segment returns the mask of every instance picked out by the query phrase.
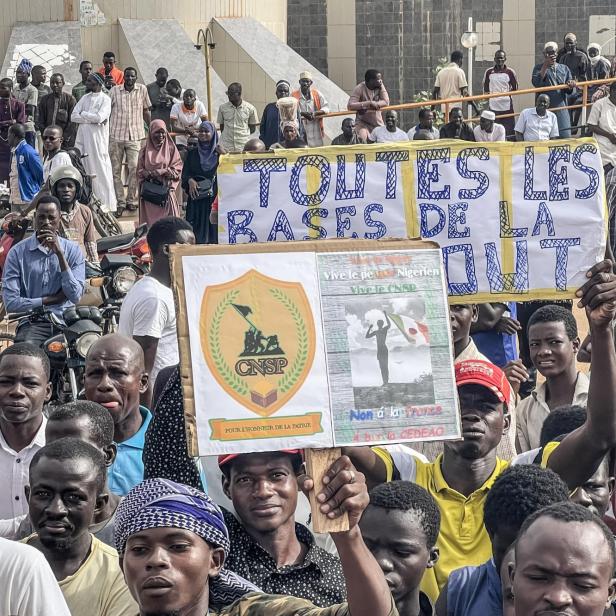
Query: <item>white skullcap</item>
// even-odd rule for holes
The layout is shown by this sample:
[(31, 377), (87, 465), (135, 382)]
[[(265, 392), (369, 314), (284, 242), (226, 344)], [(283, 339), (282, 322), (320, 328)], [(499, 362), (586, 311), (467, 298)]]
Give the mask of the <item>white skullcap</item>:
[(495, 121), (496, 116), (494, 112), (489, 110), (485, 110), (481, 113), (480, 117), (488, 120)]
[(548, 48), (552, 48), (556, 50), (558, 50), (559, 46), (558, 43), (554, 42), (555, 41), (551, 41), (544, 44), (544, 51), (548, 49)]

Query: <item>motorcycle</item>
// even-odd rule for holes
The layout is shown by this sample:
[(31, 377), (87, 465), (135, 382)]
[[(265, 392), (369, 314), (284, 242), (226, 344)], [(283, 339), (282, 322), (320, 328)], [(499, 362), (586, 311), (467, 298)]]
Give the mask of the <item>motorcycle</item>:
[(97, 250), (100, 262), (106, 254), (124, 255), (128, 255), (132, 258), (135, 265), (145, 273), (149, 271), (149, 267), (152, 260), (151, 253), (146, 239), (148, 228), (146, 223), (138, 226), (133, 233), (104, 237), (97, 240)]
[(89, 278), (90, 285), (100, 289), (102, 302), (100, 308), (102, 315), (102, 326), (104, 335), (117, 331), (119, 320), (119, 315), (123, 299), (139, 278), (148, 273), (151, 260), (150, 252), (145, 238), (148, 226), (144, 224), (137, 228), (133, 234), (99, 239), (97, 243), (100, 262), (94, 276)]
[(61, 319), (51, 312), (45, 309), (38, 309), (27, 315), (9, 315), (9, 321), (18, 320), (18, 327), (24, 322), (34, 322), (47, 321), (61, 331), (47, 339), (42, 346), (50, 361), (52, 390), (51, 404), (60, 405), (82, 398), (83, 377), (85, 370), (85, 359), (90, 348), (103, 334), (101, 326), (102, 314), (98, 308), (90, 306), (74, 306), (65, 310)]

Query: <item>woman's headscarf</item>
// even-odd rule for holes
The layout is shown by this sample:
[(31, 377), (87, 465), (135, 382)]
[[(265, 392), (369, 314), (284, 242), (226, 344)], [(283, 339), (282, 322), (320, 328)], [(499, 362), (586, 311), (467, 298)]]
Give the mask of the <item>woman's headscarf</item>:
[(218, 134), (215, 125), (209, 121), (203, 121), (200, 126), (200, 130), (205, 129), (213, 136), (210, 141), (206, 143), (200, 140), (198, 142), (198, 149), (201, 166), (204, 172), (210, 171), (215, 168), (218, 164), (219, 155), (217, 150), (218, 140)]
[[(192, 532), (204, 539), (211, 546), (223, 548), (225, 559), (230, 549), (229, 536), (221, 510), (207, 495), (193, 488), (164, 479), (155, 478), (146, 480), (134, 487), (120, 503), (116, 511), (115, 530), (115, 544), (119, 554), (123, 556), (129, 538), (136, 533), (153, 528), (177, 528)], [(226, 606), (250, 592), (259, 592), (258, 588), (238, 575), (222, 568), (218, 576), (209, 579), (210, 604), (217, 609)]]
[[(162, 168), (168, 168), (180, 160), (180, 156), (176, 146), (168, 132), (164, 121), (160, 119), (155, 119), (150, 123), (148, 135), (145, 148), (145, 169), (149, 171), (159, 170)], [(153, 134), (161, 129), (165, 131), (165, 138), (162, 144), (158, 146), (154, 143)]]

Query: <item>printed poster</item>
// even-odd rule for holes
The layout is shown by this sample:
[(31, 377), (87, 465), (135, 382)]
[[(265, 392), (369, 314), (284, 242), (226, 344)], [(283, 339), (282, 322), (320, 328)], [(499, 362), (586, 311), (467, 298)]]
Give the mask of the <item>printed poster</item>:
[(335, 442), (338, 446), (458, 438), (460, 431), (449, 328), (449, 317), (440, 252), (433, 249), (409, 251), (323, 253), (317, 255), (319, 270)]
[(283, 255), (264, 254), (189, 256), (183, 257), (187, 315), (189, 328), (199, 449), (201, 456), (292, 448), (332, 446), (332, 438), (328, 387), (315, 253), (294, 252)]
[(201, 455), (368, 444), (382, 444), (459, 438), (460, 432), (445, 279), (438, 247), (408, 249), (422, 242), (402, 240), (386, 244), (400, 249), (357, 250), (363, 242), (336, 243), (329, 252), (313, 250), (316, 243), (296, 244), (294, 251), (219, 253), (214, 248), (193, 248), (208, 254), (182, 254), (183, 294), (178, 315), (183, 373), (188, 369), (191, 375), (185, 382), (184, 396), (188, 393), (189, 440)]

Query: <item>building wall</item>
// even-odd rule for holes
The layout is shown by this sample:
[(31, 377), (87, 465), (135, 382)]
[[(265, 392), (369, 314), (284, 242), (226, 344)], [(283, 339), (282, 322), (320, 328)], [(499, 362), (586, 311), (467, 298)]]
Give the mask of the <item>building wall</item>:
[[(348, 93), (356, 82), (362, 81), (366, 68), (382, 69), (392, 103), (411, 102), (418, 93), (424, 92), (431, 95), (434, 82), (434, 70), (442, 57), (447, 57), (455, 49), (461, 49), (460, 37), (467, 27), (468, 18), (472, 16), (479, 39), (473, 64), (473, 93), (482, 92), (484, 71), (493, 64), (494, 52), (502, 47), (508, 54), (508, 65), (516, 71), (520, 88), (530, 88), (532, 69), (542, 58), (543, 44), (550, 39), (561, 44), (565, 34), (570, 31), (577, 34), (579, 47), (585, 49), (590, 41), (603, 45), (603, 56), (616, 57), (616, 1), (609, 0), (560, 0), (556, 3), (534, 0), (327, 0), (327, 75)], [(314, 62), (314, 51), (304, 38), (290, 35), (288, 43), (299, 53)], [(533, 94), (514, 98), (515, 109), (519, 110), (533, 104)], [(297, 0), (289, 0), (289, 33), (293, 16), (304, 10)], [(314, 12), (324, 0), (304, 0), (302, 7), (311, 5)], [(468, 64), (465, 58), (463, 70), (468, 71)], [(320, 20), (317, 29), (323, 29)]]
[(355, 0), (339, 0), (327, 2), (327, 36), (328, 76), (349, 94), (357, 83), (356, 78), (357, 67), (356, 58), (357, 54), (356, 37), (356, 29), (355, 25), (356, 19)]
[(287, 7), (287, 43), (294, 48), (300, 47), (303, 51), (302, 56), (311, 64), (324, 73), (328, 73), (328, 44), (327, 37), (328, 5), (333, 4), (325, 0), (288, 0)]
[[(120, 66), (131, 63), (132, 57), (122, 58), (122, 52), (127, 52), (127, 46), (121, 44), (118, 18), (149, 19), (177, 19), (191, 38), (196, 39), (198, 29), (206, 26), (214, 16), (234, 17), (251, 16), (258, 20), (282, 40), (286, 42), (287, 22), (286, 0), (97, 0), (97, 4), (105, 19), (105, 24), (85, 27), (81, 29), (83, 55), (96, 63), (101, 61), (103, 52), (114, 49)], [(79, 0), (0, 0), (0, 58), (5, 56), (12, 26), (17, 22), (37, 22), (71, 20), (79, 20)]]

